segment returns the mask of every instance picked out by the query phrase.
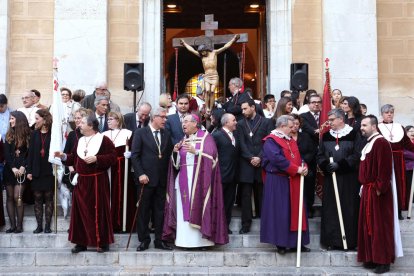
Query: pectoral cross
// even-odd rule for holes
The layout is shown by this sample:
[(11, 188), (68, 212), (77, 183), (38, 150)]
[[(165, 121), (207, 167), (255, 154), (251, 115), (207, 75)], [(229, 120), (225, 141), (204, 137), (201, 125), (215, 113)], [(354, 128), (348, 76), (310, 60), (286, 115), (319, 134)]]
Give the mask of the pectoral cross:
[(185, 189), (184, 191), (183, 196), (185, 203), (187, 200), (187, 195)]

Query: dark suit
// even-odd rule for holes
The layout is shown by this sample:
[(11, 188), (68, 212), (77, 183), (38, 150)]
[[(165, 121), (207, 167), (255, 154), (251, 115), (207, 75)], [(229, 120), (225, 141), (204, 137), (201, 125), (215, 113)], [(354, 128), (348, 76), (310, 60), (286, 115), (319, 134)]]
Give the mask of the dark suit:
[(178, 113), (170, 115), (169, 114), (166, 125), (166, 129), (171, 133), (171, 137), (173, 145), (174, 145), (180, 142), (184, 136), (184, 133), (182, 128), (182, 124)]
[[(108, 117), (106, 113), (104, 116), (103, 114), (103, 126), (104, 124), (102, 131), (99, 133), (102, 133), (108, 130), (108, 128), (109, 130), (107, 121)], [(100, 116), (95, 113), (96, 118), (98, 121), (99, 123), (100, 121)]]
[(314, 202), (315, 192), (315, 185), (316, 175), (317, 171), (316, 156), (318, 149), (318, 145), (315, 145), (313, 138), (309, 134), (305, 132), (299, 132), (297, 142), (301, 157), (308, 166), (308, 174), (304, 178), (304, 194), (307, 208), (309, 216), (313, 216), (313, 212), (312, 207)]
[[(319, 126), (313, 115), (314, 114), (309, 111), (301, 114), (300, 113), (300, 117), (302, 118), (302, 131), (308, 134), (313, 140), (316, 145), (318, 145), (319, 141), (319, 134), (315, 134), (315, 130), (319, 129)], [(319, 111), (319, 115), (320, 117), (320, 113)]]
[(238, 121), (244, 118), (243, 117), (241, 106), (242, 103), (249, 100), (250, 98), (248, 94), (246, 93), (242, 93), (238, 92), (236, 95), (231, 97), (230, 100), (223, 104), (223, 109), (227, 110), (225, 111), (232, 114), (236, 117), (237, 121)]
[(240, 140), (239, 142), (237, 131), (234, 131), (233, 134), (235, 140), (235, 144), (233, 147), (232, 141), (230, 137), (223, 128), (219, 130), (214, 132), (212, 135), (215, 141), (217, 147), (219, 160), (219, 164), (221, 176), (223, 189), (223, 195), (227, 224), (229, 227), (231, 220), (231, 213), (235, 198), (236, 187), (237, 181), (238, 165), (240, 152)]
[[(252, 208), (251, 201), (252, 189), (254, 189), (256, 213), (259, 218), (260, 216), (263, 182), (261, 172), (261, 167), (254, 167), (250, 162), (252, 157), (262, 157), (262, 148), (263, 144), (262, 139), (268, 135), (274, 128), (272, 121), (257, 114), (256, 115), (251, 126), (247, 119), (243, 119), (238, 122), (238, 129), (240, 136), (241, 156), (239, 166), (239, 179), (241, 186), (241, 192), (242, 196), (241, 200), (242, 208), (242, 227), (249, 229), (251, 224), (252, 216)], [(253, 136), (250, 136), (250, 131), (252, 131)]]
[[(320, 128), (319, 127), (318, 123), (315, 119), (314, 115), (309, 111), (299, 115), (302, 119), (302, 133), (299, 134), (298, 139), (298, 144), (300, 152), (302, 157), (308, 165), (308, 175), (304, 179), (304, 194), (308, 211), (309, 216), (312, 217), (313, 215), (313, 211), (312, 207), (314, 202), (315, 185), (317, 170), (316, 160), (316, 156), (318, 148), (319, 140), (319, 134), (314, 131)], [(313, 155), (313, 158), (310, 156)], [(320, 111), (319, 114), (320, 117)]]
[(95, 91), (91, 94), (86, 96), (83, 100), (81, 106), (88, 109), (95, 111), (96, 111), (96, 108), (94, 103), (96, 96)]
[(134, 170), (135, 177), (134, 178), (137, 185), (138, 197), (139, 198), (142, 186), (138, 181), (139, 177), (144, 174), (148, 176), (149, 182), (144, 186), (141, 203), (137, 216), (137, 231), (140, 242), (150, 241), (150, 235), (148, 227), (151, 211), (153, 216), (153, 225), (155, 229), (155, 239), (161, 241), (164, 213), (164, 207), (166, 191), (168, 164), (172, 151), (173, 147), (168, 131), (160, 130), (161, 143), (160, 147), (162, 158), (159, 158), (159, 151), (153, 134), (150, 127), (148, 126), (143, 128), (138, 129), (134, 132), (132, 144), (132, 154), (131, 159)]
[[(124, 115), (124, 119), (125, 127), (133, 132), (138, 128), (137, 123), (137, 117), (136, 113), (132, 112), (133, 113), (128, 113)], [(147, 119), (142, 125), (141, 123), (141, 128), (142, 128), (148, 125), (149, 121), (149, 119)]]

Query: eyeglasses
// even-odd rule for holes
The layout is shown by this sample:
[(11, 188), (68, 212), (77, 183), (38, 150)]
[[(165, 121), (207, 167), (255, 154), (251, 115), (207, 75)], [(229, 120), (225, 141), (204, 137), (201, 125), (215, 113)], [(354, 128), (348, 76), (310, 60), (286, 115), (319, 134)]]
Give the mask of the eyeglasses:
[(320, 104), (323, 102), (321, 101), (313, 101), (309, 103), (313, 104)]
[(61, 94), (61, 96), (71, 96), (69, 94), (63, 93), (65, 94)]
[(26, 100), (31, 98), (34, 96), (26, 96), (21, 98), (22, 100)]

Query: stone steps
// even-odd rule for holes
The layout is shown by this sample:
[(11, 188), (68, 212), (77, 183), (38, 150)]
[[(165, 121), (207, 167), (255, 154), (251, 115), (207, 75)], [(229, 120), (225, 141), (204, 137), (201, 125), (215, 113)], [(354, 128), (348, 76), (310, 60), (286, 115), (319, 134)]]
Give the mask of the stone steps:
[[(243, 267), (170, 267), (160, 266), (146, 267), (98, 266), (76, 266), (72, 267), (60, 266), (45, 266), (43, 267), (22, 267), (17, 270), (16, 268), (2, 268), (1, 275), (14, 276), (20, 275), (41, 276), (70, 276), (74, 275), (105, 276), (143, 276), (151, 275), (155, 276), (176, 275), (227, 275), (231, 276), (246, 275), (328, 275), (340, 275), (367, 276), (370, 271), (361, 267), (303, 267), (299, 268), (291, 267)], [(392, 265), (391, 272), (386, 275), (401, 276), (410, 276), (414, 274), (411, 268), (403, 268)]]
[[(25, 215), (23, 222), (23, 228), (25, 232), (36, 230), (37, 224), (34, 215)], [(400, 221), (401, 232), (414, 232), (414, 217), (410, 220), (407, 219)], [(63, 216), (58, 216), (57, 221), (58, 228), (56, 229), (59, 231), (68, 231), (70, 222), (70, 217), (64, 219)], [(310, 233), (320, 233), (320, 217), (316, 217), (309, 220), (309, 225)], [(241, 227), (241, 219), (238, 215), (238, 217), (233, 217), (230, 225), (230, 229), (237, 234)], [(260, 232), (260, 219), (253, 219), (251, 227), (251, 232)], [(6, 214), (6, 225), (0, 228), (7, 229), (9, 228), (9, 220)], [(52, 219), (52, 230), (54, 230), (54, 216)], [(402, 213), (406, 218), (406, 211)]]
[[(68, 234), (64, 232), (59, 232), (56, 234), (37, 234), (35, 235), (29, 232), (25, 232), (20, 234), (4, 234), (0, 235), (0, 248), (70, 248), (74, 245), (68, 240)], [(229, 235), (230, 242), (226, 245), (220, 247), (223, 248), (228, 249), (237, 248), (254, 248), (258, 249), (265, 248), (274, 248), (274, 246), (272, 245), (260, 242), (260, 233), (256, 232), (253, 232), (245, 235), (235, 234)], [(115, 234), (115, 243), (110, 247), (121, 250), (126, 248), (129, 234)], [(402, 242), (405, 249), (414, 249), (414, 233), (402, 233)], [(317, 249), (317, 250), (321, 249), (320, 242), (320, 234), (316, 233), (310, 235), (310, 244), (307, 246), (313, 250)], [(136, 233), (133, 233), (130, 243), (130, 248), (134, 250), (139, 243)], [(153, 248), (153, 243), (151, 243), (149, 248)], [(154, 236), (152, 233), (151, 237), (154, 241)]]
[[(73, 254), (67, 248), (61, 249), (47, 249), (31, 248), (21, 249), (9, 248), (0, 250), (0, 266), (2, 270), (5, 267), (28, 267), (73, 266), (115, 266), (140, 268), (145, 266), (188, 267), (294, 267), (296, 263), (296, 253), (288, 253), (282, 256), (276, 253), (274, 249), (242, 248), (223, 249), (223, 248), (216, 247), (206, 251), (186, 251), (179, 249), (171, 251), (165, 251), (153, 249), (138, 253), (133, 250), (129, 251), (112, 249), (108, 252), (100, 254), (92, 249), (90, 251)], [(362, 265), (356, 261), (357, 252), (350, 252), (317, 250), (307, 253), (302, 253), (301, 258), (301, 266), (306, 267), (359, 267)], [(398, 258), (394, 265), (399, 268), (411, 268), (414, 273), (414, 250), (405, 250), (405, 254), (403, 258)]]

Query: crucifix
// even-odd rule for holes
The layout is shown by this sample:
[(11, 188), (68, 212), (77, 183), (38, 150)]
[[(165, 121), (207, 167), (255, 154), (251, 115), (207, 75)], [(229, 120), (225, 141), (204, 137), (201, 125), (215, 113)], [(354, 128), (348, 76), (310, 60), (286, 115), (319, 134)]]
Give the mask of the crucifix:
[[(234, 42), (245, 43), (248, 41), (248, 34), (246, 33), (231, 35), (214, 35), (214, 30), (218, 30), (218, 22), (214, 20), (214, 14), (205, 15), (205, 22), (201, 22), (201, 30), (205, 30), (205, 36), (197, 37), (173, 38), (173, 47), (177, 47), (184, 46), (188, 51), (201, 58), (204, 70), (203, 81), (203, 89), (205, 97), (206, 109), (209, 114), (214, 106), (214, 91), (219, 82), (219, 76), (217, 70), (217, 55), (230, 47)], [(218, 49), (214, 49), (214, 44), (225, 44), (224, 46)], [(191, 45), (198, 46), (196, 51)]]

